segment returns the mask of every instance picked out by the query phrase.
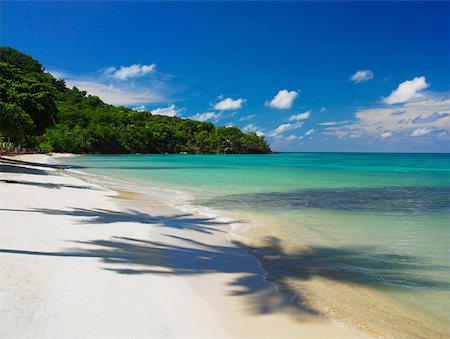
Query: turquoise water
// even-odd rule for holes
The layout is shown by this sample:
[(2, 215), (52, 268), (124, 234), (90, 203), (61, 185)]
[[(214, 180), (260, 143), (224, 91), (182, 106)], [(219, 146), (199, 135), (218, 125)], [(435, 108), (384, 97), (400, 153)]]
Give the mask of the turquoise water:
[[(306, 253), (294, 252), (285, 253), (279, 261), (272, 261), (265, 267), (286, 278), (297, 280), (301, 289), (301, 280), (319, 278), (333, 283), (346, 284), (374, 292), (411, 310), (412, 314), (405, 315), (409, 322), (417, 315), (419, 322), (427, 322), (428, 318), (445, 323), (450, 322), (450, 154), (361, 154), (327, 153), (284, 153), (269, 155), (146, 155), (82, 156), (67, 160), (84, 171), (154, 187), (168, 188), (189, 192), (191, 204), (204, 206), (241, 221), (248, 226), (234, 231), (240, 236), (260, 240), (261, 245), (269, 235), (273, 247), (261, 246), (263, 250), (274, 250), (273, 244), (279, 242), (308, 249)], [(264, 254), (262, 250), (261, 258), (264, 267)]]

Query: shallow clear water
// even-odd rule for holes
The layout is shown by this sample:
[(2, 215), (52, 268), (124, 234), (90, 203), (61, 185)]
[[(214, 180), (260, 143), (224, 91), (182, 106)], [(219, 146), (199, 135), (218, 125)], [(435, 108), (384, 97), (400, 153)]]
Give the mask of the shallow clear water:
[[(307, 271), (309, 280), (316, 276), (373, 290), (431, 317), (449, 323), (450, 312), (450, 154), (361, 154), (327, 153), (283, 153), (270, 155), (145, 155), (83, 156), (72, 158), (67, 162), (80, 166), (83, 171), (148, 185), (185, 191), (191, 194), (191, 203), (208, 207), (253, 225), (236, 230), (241, 236), (252, 238), (276, 237), (282, 242), (309, 248), (309, 255), (291, 254), (288, 261), (272, 262), (268, 267), (289, 278), (304, 278)], [(304, 272), (294, 276), (290, 271)], [(306, 268), (304, 262), (311, 263)]]

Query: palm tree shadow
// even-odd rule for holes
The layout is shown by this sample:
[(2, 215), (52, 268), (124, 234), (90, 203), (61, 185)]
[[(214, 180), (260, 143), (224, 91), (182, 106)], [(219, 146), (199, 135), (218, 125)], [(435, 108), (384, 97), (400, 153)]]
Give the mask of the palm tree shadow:
[(66, 184), (50, 183), (35, 182), (31, 181), (16, 180), (0, 179), (0, 182), (11, 184), (23, 185), (40, 187), (44, 188), (57, 189), (66, 188), (81, 189), (98, 190), (91, 186), (81, 185), (70, 185)]
[(40, 163), (27, 161), (23, 160), (8, 158), (2, 158), (1, 157), (0, 162), (5, 164), (9, 164), (13, 166), (26, 166), (39, 167), (57, 169), (67, 169), (80, 168), (84, 168), (84, 166), (74, 165), (56, 164)]
[(0, 164), (0, 172), (5, 173), (17, 173), (21, 174), (40, 175), (52, 175), (53, 173), (49, 171), (37, 168), (20, 166), (15, 164), (11, 165), (7, 163), (3, 163), (3, 158)]
[[(300, 314), (316, 312), (304, 306), (305, 298), (287, 282), (291, 279), (306, 281), (319, 277), (335, 281), (379, 288), (391, 287), (401, 289), (450, 289), (449, 281), (436, 281), (427, 274), (428, 266), (421, 264), (419, 259), (414, 257), (386, 254), (377, 254), (367, 247), (338, 248), (314, 247), (306, 251), (294, 251), (286, 252), (278, 238), (267, 238), (265, 244), (257, 247), (245, 247), (243, 243), (236, 242), (231, 246), (213, 245), (187, 238), (170, 236), (174, 241), (165, 243), (125, 237), (115, 237), (108, 240), (99, 240), (76, 242), (78, 247), (59, 252), (43, 252), (12, 249), (0, 249), (0, 254), (10, 254), (61, 257), (79, 257), (97, 259), (106, 265), (104, 269), (118, 274), (133, 275), (151, 274), (156, 275), (199, 276), (215, 273), (228, 274), (232, 279), (228, 286), (230, 296), (238, 296), (246, 298), (249, 307), (255, 314), (264, 314), (284, 310), (288, 307), (296, 307)], [(270, 292), (255, 258), (247, 254), (246, 248), (258, 258), (262, 268), (267, 272), (267, 280), (275, 284), (285, 297), (281, 299), (276, 297)], [(447, 266), (436, 266), (432, 269), (449, 270)]]
[(49, 215), (60, 215), (71, 216), (77, 218), (76, 224), (104, 224), (121, 223), (125, 222), (129, 223), (152, 224), (158, 227), (162, 227), (183, 230), (189, 230), (209, 234), (216, 232), (225, 232), (219, 228), (229, 224), (226, 222), (219, 221), (214, 218), (204, 217), (198, 217), (192, 214), (187, 213), (168, 216), (161, 215), (155, 216), (132, 209), (127, 209), (123, 211), (116, 211), (105, 209), (100, 209), (74, 208), (66, 210), (39, 208), (29, 209), (10, 209), (0, 208), (0, 211), (17, 211), (27, 213), (41, 213)]

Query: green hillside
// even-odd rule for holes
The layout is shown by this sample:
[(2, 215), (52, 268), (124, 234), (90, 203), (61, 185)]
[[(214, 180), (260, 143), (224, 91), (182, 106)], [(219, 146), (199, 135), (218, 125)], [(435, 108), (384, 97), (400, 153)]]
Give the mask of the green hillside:
[(71, 89), (67, 88), (63, 80), (58, 80), (44, 70), (43, 66), (30, 56), (9, 47), (0, 47), (0, 139), (7, 140), (27, 146), (39, 145), (44, 149), (50, 151), (80, 153), (202, 153), (227, 153), (231, 154), (248, 153), (271, 153), (270, 147), (265, 140), (254, 133), (245, 134), (236, 127), (216, 127), (211, 123), (173, 117), (154, 115), (149, 111), (136, 111), (130, 108), (113, 106), (105, 103), (96, 96), (92, 96), (75, 87)]

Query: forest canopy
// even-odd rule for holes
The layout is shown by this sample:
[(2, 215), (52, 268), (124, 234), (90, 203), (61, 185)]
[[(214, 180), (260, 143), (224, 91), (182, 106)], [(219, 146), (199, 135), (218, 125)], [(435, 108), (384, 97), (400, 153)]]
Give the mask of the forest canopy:
[(75, 87), (71, 89), (67, 88), (64, 81), (56, 79), (44, 69), (40, 63), (29, 56), (9, 47), (0, 47), (0, 139), (28, 146), (38, 145), (47, 151), (81, 153), (183, 153), (202, 154), (213, 153), (218, 154), (227, 153), (231, 154), (248, 153), (271, 153), (270, 147), (264, 138), (252, 133), (243, 133), (238, 127), (216, 127), (212, 123), (152, 114), (150, 111), (138, 111), (122, 106), (118, 107), (104, 103), (101, 99)]

